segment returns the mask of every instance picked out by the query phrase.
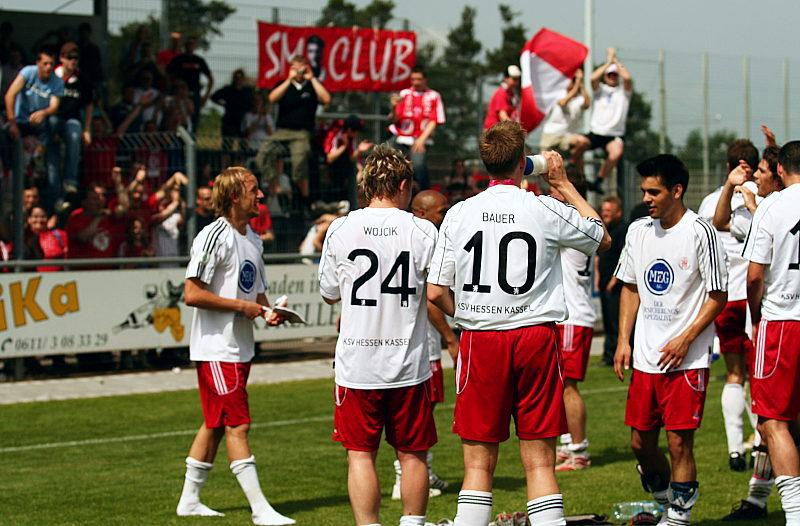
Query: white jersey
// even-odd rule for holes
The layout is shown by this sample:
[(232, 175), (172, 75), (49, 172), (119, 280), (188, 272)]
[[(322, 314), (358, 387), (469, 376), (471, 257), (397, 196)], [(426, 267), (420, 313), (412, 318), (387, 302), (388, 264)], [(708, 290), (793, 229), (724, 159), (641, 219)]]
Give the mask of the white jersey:
[(563, 247), (574, 248), (587, 255), (594, 254), (603, 236), (603, 227), (599, 220), (581, 217), (575, 208), (546, 196), (538, 196), (514, 186), (500, 184), (493, 187), (452, 207), (445, 216), (428, 278), (429, 283), (451, 287), (455, 293), (455, 321), (458, 326), (470, 330), (504, 330), (551, 322), (560, 322), (567, 318), (559, 250)]
[(582, 124), (583, 106), (585, 99), (581, 94), (569, 100), (564, 107), (556, 103), (552, 107), (545, 120), (542, 130), (543, 134), (563, 135), (580, 133)]
[[(658, 219), (641, 218), (630, 225), (615, 276), (623, 282), (637, 285), (640, 303), (636, 319), (633, 356), (634, 369), (648, 373), (664, 373), (658, 366), (662, 348), (687, 328), (697, 317), (710, 291), (726, 291), (728, 279), (725, 252), (713, 226), (688, 209), (679, 222), (667, 230), (662, 228)], [(711, 322), (692, 343), (682, 364), (673, 370), (705, 368), (709, 366), (715, 326)]]
[(754, 216), (750, 232), (747, 238), (743, 255), (749, 261), (766, 265), (764, 277), (764, 290), (761, 306), (762, 318), (771, 321), (800, 320), (800, 207), (800, 184), (794, 184), (781, 191), (772, 193), (761, 203)]
[(442, 354), (442, 340), (440, 334), (430, 321), (428, 321), (427, 325), (428, 353), (430, 361), (441, 360)]
[(590, 122), (590, 131), (595, 134), (605, 136), (622, 137), (625, 133), (626, 123), (632, 92), (625, 89), (622, 81), (616, 87), (612, 87), (602, 82), (595, 91)]
[[(747, 299), (746, 286), (747, 262), (741, 255), (744, 247), (743, 240), (737, 239), (731, 232), (716, 231), (722, 242), (726, 252), (728, 261), (728, 280), (729, 284), (728, 293), (728, 302)], [(705, 197), (699, 206), (697, 214), (701, 217), (711, 222), (714, 216), (716, 208), (722, 192), (721, 186), (713, 192)], [(731, 199), (731, 211), (738, 210), (737, 215), (743, 215), (742, 208), (748, 213), (741, 194), (735, 192)], [(741, 217), (736, 220), (741, 222)]]
[(342, 299), (341, 328), (336, 347), (335, 364), (335, 377), (337, 385), (359, 389), (381, 389), (416, 385), (431, 377), (427, 344), (427, 303), (425, 289), (425, 279), (436, 242), (437, 232), (433, 223), (396, 208), (368, 208), (354, 211), (334, 221), (326, 233), (319, 270), (320, 290), (323, 297), (333, 300)]
[[(206, 290), (224, 298), (255, 301), (258, 294), (266, 292), (266, 282), (262, 258), (263, 246), (259, 237), (248, 224), (246, 235), (240, 234), (224, 217), (220, 217), (203, 229), (193, 241), (190, 260), (186, 272), (186, 279), (197, 278), (206, 285)], [(253, 321), (238, 313), (195, 308), (192, 322), (190, 344), (190, 359), (197, 361), (248, 362), (254, 357)]]
[(568, 317), (564, 324), (593, 328), (596, 318), (596, 314), (591, 299), (591, 289), (592, 285), (591, 270), (594, 255), (587, 255), (577, 250), (565, 247), (561, 252), (561, 265), (565, 298), (568, 311)]

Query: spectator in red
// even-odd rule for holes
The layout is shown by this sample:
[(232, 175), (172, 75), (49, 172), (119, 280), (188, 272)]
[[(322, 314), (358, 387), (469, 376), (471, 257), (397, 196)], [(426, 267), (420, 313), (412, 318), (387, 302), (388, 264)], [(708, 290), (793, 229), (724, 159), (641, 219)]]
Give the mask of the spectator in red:
[[(28, 214), (25, 235), (25, 245), (23, 249), (23, 259), (63, 259), (67, 257), (68, 251), (68, 240), (66, 232), (62, 230), (48, 227), (48, 214), (44, 208), (38, 205), (34, 205)], [(60, 266), (40, 266), (35, 268), (39, 272), (59, 271), (64, 268)]]
[(374, 145), (367, 140), (359, 141), (358, 136), (365, 124), (355, 115), (351, 115), (343, 120), (337, 120), (329, 129), (323, 142), (323, 149), (326, 156), (325, 160), (328, 167), (328, 172), (334, 195), (332, 195), (334, 200), (346, 200), (350, 202), (351, 209), (357, 208), (357, 201), (356, 178), (359, 156), (368, 151)]
[(487, 129), (500, 122), (510, 120), (519, 121), (519, 85), (521, 76), (521, 72), (519, 67), (515, 65), (511, 65), (507, 68), (504, 80), (501, 84), (495, 91), (490, 101), (484, 121), (483, 128)]
[(131, 123), (138, 119), (142, 106), (138, 104), (133, 110), (113, 133), (110, 133), (111, 123), (105, 113), (101, 111), (101, 115), (94, 116), (91, 123), (92, 135), (92, 140), (90, 144), (84, 145), (83, 152), (84, 170), (83, 168), (82, 186), (87, 187), (92, 184), (97, 183), (109, 188), (113, 188), (112, 172), (116, 164), (116, 156), (121, 138), (126, 132)]
[(98, 184), (94, 184), (85, 189), (85, 195), (82, 201), (82, 207), (72, 212), (66, 224), (69, 250), (68, 258), (108, 258), (116, 255), (125, 230), (127, 210), (129, 206), (127, 194), (119, 176), (115, 174), (115, 181), (118, 193), (116, 206), (112, 209), (107, 208), (107, 191), (105, 187)]
[(259, 211), (259, 215), (251, 219), (249, 223), (254, 232), (259, 235), (263, 244), (271, 244), (275, 239), (273, 229), (272, 218), (268, 207), (264, 203), (259, 203), (258, 207)]
[(173, 59), (180, 54), (180, 45), (182, 36), (180, 32), (170, 32), (170, 38), (169, 47), (158, 52), (156, 59), (156, 63), (162, 75), (166, 76), (167, 72), (167, 67), (172, 60)]

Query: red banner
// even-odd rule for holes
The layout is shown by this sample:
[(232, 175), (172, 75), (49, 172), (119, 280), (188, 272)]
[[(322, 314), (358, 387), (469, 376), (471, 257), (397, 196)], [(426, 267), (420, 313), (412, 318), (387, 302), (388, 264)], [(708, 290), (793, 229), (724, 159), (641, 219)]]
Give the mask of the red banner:
[(290, 58), (295, 55), (305, 55), (310, 61), (316, 77), (332, 92), (345, 91), (396, 91), (409, 86), (410, 74), (416, 59), (416, 36), (414, 32), (365, 29), (361, 28), (301, 27), (274, 24), (258, 21), (259, 43), (259, 88), (270, 89), (288, 77)]

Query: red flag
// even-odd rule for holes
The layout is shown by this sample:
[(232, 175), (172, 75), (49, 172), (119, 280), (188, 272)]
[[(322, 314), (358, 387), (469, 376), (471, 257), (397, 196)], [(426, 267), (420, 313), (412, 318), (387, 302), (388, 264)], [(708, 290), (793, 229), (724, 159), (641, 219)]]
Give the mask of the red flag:
[(565, 94), (569, 83), (576, 70), (581, 68), (589, 50), (581, 43), (543, 27), (523, 48), (520, 59), (522, 75), (521, 82), (521, 99), (520, 120), (523, 127), (528, 133), (534, 130), (542, 121), (551, 107)]

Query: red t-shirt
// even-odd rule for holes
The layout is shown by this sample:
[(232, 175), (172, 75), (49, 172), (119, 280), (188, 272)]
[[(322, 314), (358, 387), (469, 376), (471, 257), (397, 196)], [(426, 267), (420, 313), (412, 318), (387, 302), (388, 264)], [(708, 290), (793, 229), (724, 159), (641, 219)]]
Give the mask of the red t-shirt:
[(115, 136), (106, 136), (108, 137), (92, 138), (91, 144), (83, 146), (83, 156), (84, 164), (83, 183), (84, 187), (88, 187), (93, 183), (100, 184), (107, 188), (111, 188), (113, 184), (111, 177), (113, 168), (116, 164), (116, 155), (119, 142), (119, 138)]
[(259, 203), (258, 207), (259, 209), (259, 216), (251, 219), (249, 223), (252, 229), (259, 235), (261, 235), (272, 229), (272, 219), (268, 208), (265, 204)]
[(124, 235), (125, 225), (125, 220), (106, 215), (101, 218), (96, 232), (88, 242), (81, 242), (78, 238), (79, 233), (88, 227), (94, 217), (80, 208), (71, 213), (67, 221), (66, 228), (69, 249), (68, 258), (101, 258), (114, 257), (117, 253), (119, 245)]
[(507, 89), (506, 83), (502, 83), (493, 94), (488, 107), (483, 126), (484, 129), (487, 129), (501, 121), (499, 115), (501, 110), (506, 112), (512, 120), (519, 120), (518, 109), (518, 98), (514, 91)]
[(399, 92), (400, 100), (394, 110), (396, 122), (390, 125), (389, 129), (397, 138), (398, 144), (411, 145), (415, 138), (419, 137), (430, 121), (434, 121), (438, 125), (445, 123), (445, 115), (444, 108), (440, 94), (434, 90), (428, 89), (421, 92), (408, 88)]
[[(59, 229), (45, 230), (39, 234), (39, 244), (42, 250), (43, 255), (43, 259), (64, 259), (68, 253), (68, 237), (65, 231)], [(62, 266), (41, 266), (36, 269), (41, 272), (56, 271), (62, 270)]]

